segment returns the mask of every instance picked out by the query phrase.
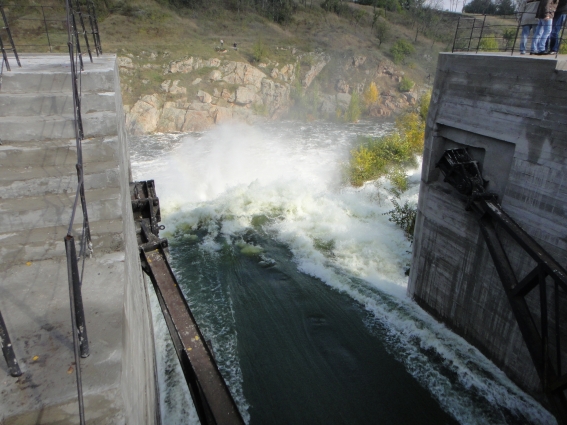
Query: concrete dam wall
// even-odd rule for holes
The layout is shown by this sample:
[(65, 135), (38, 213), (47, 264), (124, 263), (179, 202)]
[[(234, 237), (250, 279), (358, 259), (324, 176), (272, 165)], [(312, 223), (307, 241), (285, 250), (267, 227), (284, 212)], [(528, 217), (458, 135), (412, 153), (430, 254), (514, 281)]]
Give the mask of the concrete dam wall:
[[(67, 270), (63, 238), (67, 233), (77, 182), (75, 138), (69, 55), (21, 55), (22, 69), (13, 64), (11, 72), (3, 71), (0, 93), (0, 306), (23, 375), (17, 378), (10, 376), (4, 359), (0, 360), (0, 424), (79, 424)], [(129, 192), (130, 168), (128, 141), (125, 130), (116, 56), (106, 55), (86, 64), (81, 78), (83, 123), (84, 127), (83, 156), (85, 189), (94, 253), (93, 258), (86, 258), (82, 289), (90, 356), (81, 360), (86, 423), (109, 424), (159, 424), (152, 323), (145, 284), (141, 270)], [(81, 235), (82, 213), (79, 205), (73, 234), (78, 241)]]
[[(489, 181), (487, 189), (497, 194), (503, 209), (562, 265), (567, 266), (567, 82), (566, 63), (555, 59), (537, 59), (485, 54), (440, 54), (427, 124), (421, 184), (409, 289), (409, 294), (425, 309), (476, 346), (501, 368), (521, 387), (537, 396), (541, 389), (540, 382), (476, 220), (470, 212), (465, 211), (465, 203), (443, 177), (436, 165), (446, 149), (465, 147), (473, 158), (479, 162), (484, 178)], [(508, 235), (501, 231), (500, 236), (518, 281), (537, 265)], [(539, 306), (539, 296), (537, 289), (526, 298), (529, 306)], [(565, 323), (566, 302), (561, 298), (561, 322)], [(564, 340), (561, 356), (565, 365), (566, 353)], [(551, 317), (550, 328), (555, 327), (555, 317)], [(550, 310), (555, 299), (549, 298)], [(561, 329), (562, 340), (567, 329)]]

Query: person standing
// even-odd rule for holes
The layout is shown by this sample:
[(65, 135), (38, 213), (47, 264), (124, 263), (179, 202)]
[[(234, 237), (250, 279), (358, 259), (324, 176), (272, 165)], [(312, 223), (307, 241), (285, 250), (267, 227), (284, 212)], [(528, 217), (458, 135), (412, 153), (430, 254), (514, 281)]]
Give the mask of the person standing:
[(532, 42), (531, 53), (529, 54), (542, 55), (550, 53), (546, 49), (546, 44), (552, 29), (553, 17), (558, 5), (558, 0), (541, 0), (535, 17), (539, 19)]
[(559, 0), (557, 8), (554, 15), (552, 32), (550, 36), (550, 48), (551, 54), (556, 54), (559, 50), (560, 45), (561, 41), (561, 32), (566, 20), (567, 16), (567, 0)]
[(539, 5), (539, 0), (529, 0), (526, 2), (517, 9), (521, 11), (519, 19), (522, 28), (520, 46), (520, 52), (523, 56), (526, 52), (526, 46), (531, 31), (532, 33), (532, 39), (535, 34), (535, 28), (537, 27), (538, 21), (535, 16)]

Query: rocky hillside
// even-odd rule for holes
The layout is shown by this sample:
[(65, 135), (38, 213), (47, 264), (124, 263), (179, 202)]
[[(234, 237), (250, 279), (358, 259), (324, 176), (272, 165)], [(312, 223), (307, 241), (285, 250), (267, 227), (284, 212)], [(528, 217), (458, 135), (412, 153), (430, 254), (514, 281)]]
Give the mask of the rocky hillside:
[[(138, 135), (156, 132), (202, 131), (216, 124), (232, 120), (254, 123), (261, 120), (285, 117), (293, 107), (299, 92), (304, 93), (317, 81), (315, 107), (319, 116), (333, 118), (348, 108), (353, 91), (362, 94), (369, 82), (375, 82), (381, 90), (378, 106), (372, 110), (372, 116), (388, 116), (416, 103), (418, 95), (416, 88), (403, 93), (398, 90), (405, 72), (386, 59), (378, 60), (361, 55), (341, 59), (322, 52), (301, 53), (296, 48), (289, 48), (293, 61), (281, 64), (273, 61), (259, 62), (255, 66), (248, 62), (223, 59), (223, 51), (217, 52), (217, 57), (203, 58), (193, 56), (171, 60), (159, 66), (160, 52), (143, 52), (136, 56), (130, 54), (118, 57), (124, 92), (132, 92), (132, 84), (149, 85), (150, 79), (143, 79), (145, 70), (159, 70), (158, 82), (160, 88), (158, 92), (144, 93), (131, 105), (125, 105), (128, 129), (133, 134)], [(168, 57), (170, 53), (166, 52), (161, 55)]]

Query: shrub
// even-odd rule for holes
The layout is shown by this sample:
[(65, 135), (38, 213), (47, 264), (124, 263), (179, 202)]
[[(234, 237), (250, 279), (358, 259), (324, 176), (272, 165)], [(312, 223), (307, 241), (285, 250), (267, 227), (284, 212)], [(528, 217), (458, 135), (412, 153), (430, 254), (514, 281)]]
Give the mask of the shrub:
[(494, 34), (486, 37), (483, 37), (479, 42), (478, 49), (482, 51), (498, 51), (499, 49), (499, 45), (497, 40)]
[(268, 52), (268, 48), (261, 39), (259, 39), (254, 43), (253, 48), (253, 59), (257, 62), (259, 62), (267, 56)]
[(391, 201), (395, 207), (386, 213), (389, 217), (389, 221), (393, 222), (403, 229), (404, 234), (409, 241), (413, 243), (413, 238), (417, 213), (417, 207), (411, 204), (407, 201), (402, 205), (398, 202), (399, 197), (394, 197)]
[(350, 122), (357, 122), (360, 117), (361, 113), (359, 96), (357, 92), (353, 92), (350, 101), (347, 111), (345, 113), (345, 121)]
[(407, 189), (407, 180), (404, 170), (417, 165), (416, 156), (422, 154), (423, 150), (425, 123), (429, 105), (430, 93), (426, 93), (420, 100), (418, 110), (404, 114), (396, 121), (395, 130), (392, 134), (378, 138), (360, 137), (358, 141), (358, 147), (352, 150), (347, 172), (350, 184), (354, 186), (361, 186), (365, 182), (387, 176), (396, 191), (400, 192)]
[(405, 40), (400, 39), (391, 47), (390, 52), (392, 55), (395, 63), (398, 64), (404, 62), (407, 56), (414, 53), (415, 49), (413, 45), (409, 42)]
[(379, 47), (381, 46), (382, 42), (386, 41), (389, 39), (390, 35), (390, 30), (389, 26), (385, 20), (381, 20), (377, 22), (376, 27), (375, 33), (377, 38), (379, 41)]
[(408, 92), (412, 89), (415, 84), (412, 80), (404, 76), (399, 84), (399, 90), (402, 92)]
[(421, 118), (424, 122), (426, 121), (429, 107), (431, 100), (431, 91), (427, 91), (420, 99), (419, 104), (419, 114)]

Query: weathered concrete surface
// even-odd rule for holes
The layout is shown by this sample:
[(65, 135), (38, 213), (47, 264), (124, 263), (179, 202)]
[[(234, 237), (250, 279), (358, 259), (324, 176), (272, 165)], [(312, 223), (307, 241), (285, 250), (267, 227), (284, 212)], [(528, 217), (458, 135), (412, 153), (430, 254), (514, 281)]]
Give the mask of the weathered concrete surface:
[[(0, 306), (24, 374), (19, 379), (9, 376), (5, 362), (0, 359), (0, 424), (78, 424), (78, 413), (64, 243), (77, 184), (76, 169), (76, 152), (72, 121), (71, 83), (67, 55), (26, 55), (21, 58), (23, 67), (4, 74), (0, 97), (0, 274)], [(125, 132), (116, 57), (106, 56), (86, 65), (82, 80), (85, 139), (83, 145), (86, 195), (95, 257), (86, 260), (83, 284), (83, 298), (91, 355), (81, 361), (87, 423), (108, 424), (151, 424), (159, 422), (158, 400), (156, 395), (153, 334), (145, 284), (141, 273), (135, 236), (129, 192), (130, 168), (128, 142)], [(80, 206), (75, 219), (74, 231), (79, 240), (82, 217)]]
[[(409, 293), (418, 303), (479, 348), (523, 388), (537, 396), (540, 389), (540, 383), (476, 221), (452, 187), (446, 184), (435, 165), (447, 148), (466, 146), (473, 157), (481, 162), (484, 178), (490, 181), (488, 189), (498, 194), (504, 210), (561, 263), (566, 266), (567, 249), (567, 77), (562, 60), (488, 55), (440, 54), (427, 124), (422, 176)], [(518, 279), (522, 279), (536, 264), (503, 233), (499, 232)], [(539, 299), (537, 294), (530, 294), (527, 301), (537, 312)], [(567, 340), (562, 342), (564, 365), (566, 356)], [(555, 318), (552, 313), (550, 327), (554, 330)], [(549, 296), (550, 309), (555, 300)]]

